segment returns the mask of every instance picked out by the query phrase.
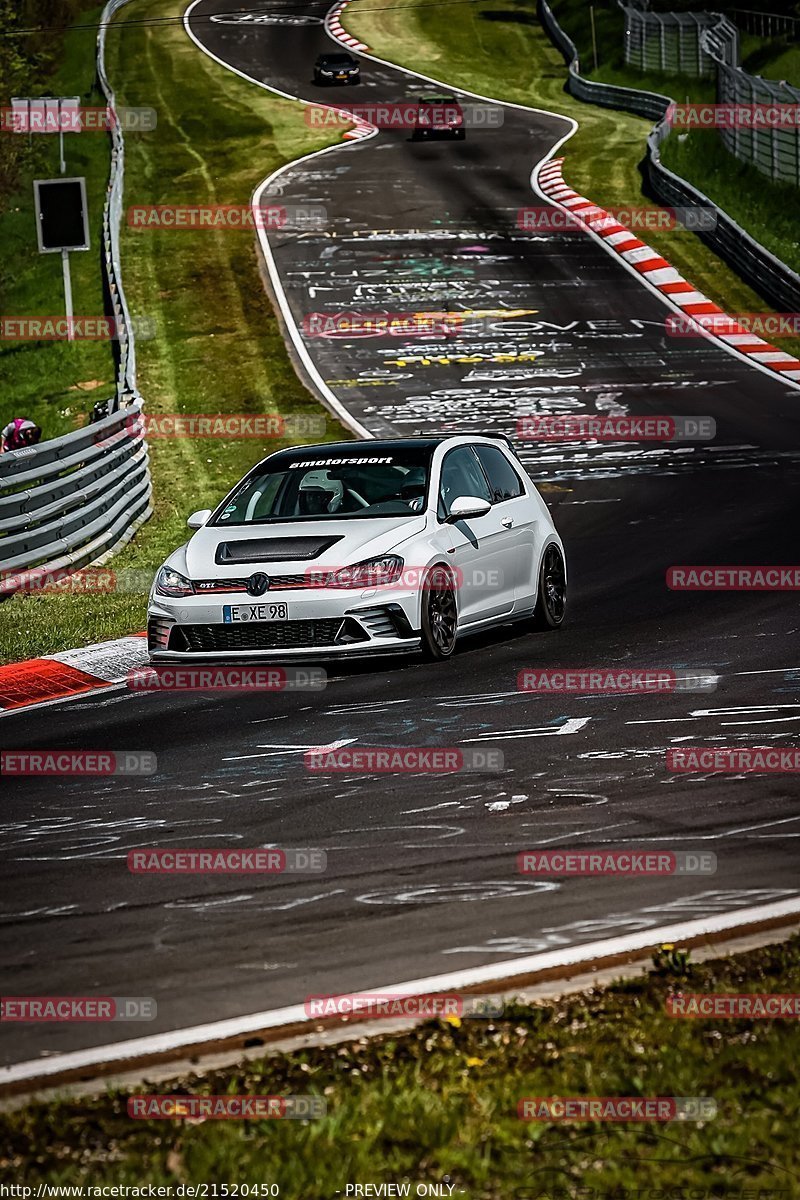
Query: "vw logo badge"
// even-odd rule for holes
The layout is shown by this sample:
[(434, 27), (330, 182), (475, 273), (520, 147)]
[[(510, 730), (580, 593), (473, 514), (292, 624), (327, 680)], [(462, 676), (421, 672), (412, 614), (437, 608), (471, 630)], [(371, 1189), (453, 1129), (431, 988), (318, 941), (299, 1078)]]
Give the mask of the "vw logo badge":
[(249, 579), (247, 583), (247, 590), (248, 594), (258, 597), (264, 595), (269, 588), (270, 584), (269, 577), (263, 573), (254, 573)]

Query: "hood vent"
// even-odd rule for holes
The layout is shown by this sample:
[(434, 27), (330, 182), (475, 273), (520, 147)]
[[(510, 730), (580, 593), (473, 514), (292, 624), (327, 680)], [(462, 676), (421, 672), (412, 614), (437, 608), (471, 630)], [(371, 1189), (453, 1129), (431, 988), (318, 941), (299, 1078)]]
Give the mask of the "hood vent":
[(330, 537), (265, 538), (255, 540), (223, 542), (218, 545), (215, 556), (215, 564), (220, 565), (288, 561), (308, 561), (316, 558), (341, 539), (341, 535)]

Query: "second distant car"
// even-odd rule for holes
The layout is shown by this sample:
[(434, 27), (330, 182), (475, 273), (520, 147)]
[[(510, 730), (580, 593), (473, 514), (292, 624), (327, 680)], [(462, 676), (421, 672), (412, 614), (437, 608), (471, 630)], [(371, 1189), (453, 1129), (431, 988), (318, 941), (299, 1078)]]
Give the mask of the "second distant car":
[(414, 128), (412, 134), (412, 140), (439, 137), (465, 138), (465, 126), (463, 109), (455, 97), (438, 93), (423, 96), (419, 98)]
[(349, 53), (337, 52), (319, 54), (314, 69), (314, 82), (319, 85), (336, 84), (354, 85), (360, 83), (360, 63)]

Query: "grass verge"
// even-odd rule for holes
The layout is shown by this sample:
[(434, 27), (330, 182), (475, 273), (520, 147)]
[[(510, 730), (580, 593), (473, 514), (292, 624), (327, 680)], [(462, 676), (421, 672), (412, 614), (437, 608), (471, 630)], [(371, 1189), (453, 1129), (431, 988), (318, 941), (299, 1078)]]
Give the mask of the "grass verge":
[[(154, 322), (155, 338), (137, 342), (138, 383), (150, 415), (190, 413), (320, 415), (320, 407), (298, 379), (288, 357), (277, 320), (260, 278), (253, 232), (136, 229), (125, 226), (121, 246), (124, 284), (132, 315)], [(126, 135), (125, 206), (156, 204), (247, 204), (256, 183), (284, 163), (340, 139), (308, 129), (301, 107), (248, 84), (202, 54), (187, 36), (181, 23), (125, 24), (117, 20), (108, 31), (107, 70), (121, 105), (148, 105), (158, 110), (156, 131)], [(155, 515), (115, 559), (112, 567), (153, 573), (166, 555), (186, 538), (185, 518), (191, 510), (214, 505), (248, 468), (284, 442), (249, 438), (235, 440), (175, 438), (150, 441)], [(94, 595), (51, 594), (17, 596), (0, 605), (0, 661), (7, 662), (138, 631), (144, 627), (146, 596), (117, 593)], [(135, 0), (122, 13), (123, 18), (178, 17), (186, 6), (170, 0)], [(349, 435), (330, 418), (326, 440)], [(92, 37), (83, 45), (90, 72), (94, 45)]]
[[(580, 128), (560, 151), (566, 156), (565, 177), (574, 188), (604, 207), (622, 208), (653, 203), (643, 197), (640, 167), (651, 122), (631, 115), (578, 102), (565, 91), (566, 70), (563, 58), (540, 25), (527, 0), (484, 0), (473, 5), (416, 7), (396, 7), (393, 0), (354, 0), (346, 13), (347, 30), (364, 41), (375, 54), (450, 83), (494, 97), (550, 110), (575, 118)], [(730, 313), (772, 312), (765, 301), (691, 232), (675, 230), (647, 230), (646, 240), (702, 291)], [(783, 338), (780, 347), (800, 355), (800, 338)]]
[[(786, 1200), (800, 1193), (800, 1150), (795, 1136), (800, 1087), (795, 1065), (800, 1046), (800, 1024), (796, 1020), (720, 1019), (681, 1020), (666, 1015), (665, 1000), (670, 991), (793, 993), (800, 991), (800, 939), (691, 967), (687, 977), (655, 974), (537, 1006), (513, 1005), (493, 1021), (454, 1018), (421, 1026), (410, 1033), (280, 1055), (154, 1088), (144, 1083), (136, 1092), (194, 1095), (313, 1095), (324, 1098), (328, 1110), (322, 1119), (185, 1123), (128, 1118), (125, 1092), (37, 1105), (0, 1115), (0, 1178), (20, 1184), (243, 1184), (277, 1185), (282, 1200), (328, 1200), (352, 1184), (409, 1183), (412, 1197), (418, 1184), (453, 1184), (453, 1194), (484, 1200), (675, 1198)], [(516, 1108), (522, 1097), (704, 1096), (715, 1100), (718, 1112), (712, 1121), (663, 1124), (557, 1124), (520, 1121)]]

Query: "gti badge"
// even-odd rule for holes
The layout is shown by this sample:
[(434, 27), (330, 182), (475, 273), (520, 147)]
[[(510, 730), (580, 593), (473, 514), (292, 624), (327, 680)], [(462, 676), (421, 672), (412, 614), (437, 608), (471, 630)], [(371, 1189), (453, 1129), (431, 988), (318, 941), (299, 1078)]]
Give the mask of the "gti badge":
[(256, 572), (247, 581), (247, 593), (256, 597), (264, 595), (270, 586), (270, 581), (268, 576), (264, 573)]

